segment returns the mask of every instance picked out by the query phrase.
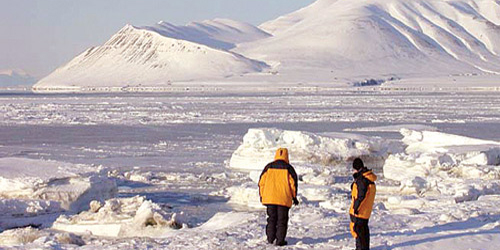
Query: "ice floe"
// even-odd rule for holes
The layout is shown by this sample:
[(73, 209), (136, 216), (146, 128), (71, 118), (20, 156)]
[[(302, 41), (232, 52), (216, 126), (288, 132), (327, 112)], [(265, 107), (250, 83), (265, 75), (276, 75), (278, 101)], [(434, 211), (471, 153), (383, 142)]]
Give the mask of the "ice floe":
[(93, 170), (90, 166), (73, 164), (54, 161), (36, 160), (20, 158), (0, 158), (0, 211), (2, 211), (0, 226), (0, 230), (34, 224), (39, 226), (49, 222), (52, 217), (63, 211), (72, 212), (79, 212), (88, 208), (89, 201), (96, 200), (104, 201), (115, 196), (117, 190), (115, 182), (107, 177), (107, 172)]
[(84, 240), (79, 236), (72, 233), (64, 232), (52, 232), (41, 230), (31, 227), (24, 228), (19, 228), (5, 231), (0, 234), (0, 246), (11, 246), (24, 245), (26, 249), (31, 248), (42, 248), (39, 246), (44, 246), (44, 248), (56, 248), (60, 249), (62, 245), (68, 246), (70, 245), (74, 245), (73, 247), (81, 246), (85, 245)]
[(402, 129), (400, 133), (404, 136), (402, 140), (406, 147), (405, 151), (401, 153), (390, 155), (385, 162), (384, 169), (384, 176), (389, 179), (400, 181), (410, 178), (420, 177), (424, 178), (431, 177), (438, 177), (445, 178), (453, 175), (465, 178), (495, 178), (500, 168), (494, 167), (500, 165), (500, 142), (477, 139), (461, 136), (429, 131), (418, 131)]
[[(383, 168), (384, 177), (400, 182), (400, 194), (416, 194), (421, 196), (447, 198), (455, 202), (460, 202), (476, 200), (482, 195), (496, 194), (500, 192), (500, 142), (476, 139), (462, 136), (430, 131), (420, 131), (401, 129), (402, 141), (406, 146), (405, 151), (388, 157)], [(402, 205), (396, 202), (396, 198), (390, 198), (385, 206), (392, 207), (396, 203), (400, 208)], [(419, 207), (412, 203), (411, 207)]]
[(292, 164), (301, 163), (311, 163), (325, 165), (345, 164), (345, 162), (354, 157), (380, 157), (388, 150), (379, 138), (369, 138), (358, 135), (339, 133), (330, 133), (321, 135), (299, 131), (292, 131), (269, 128), (263, 128), (261, 129), (249, 129), (243, 138), (243, 142), (232, 155), (229, 166), (234, 169), (257, 170), (262, 170), (266, 164), (272, 161), (277, 148), (282, 147), (288, 148), (290, 153), (290, 159)]
[(147, 200), (142, 195), (129, 198), (115, 198), (107, 200), (104, 204), (94, 201), (90, 204), (91, 209), (83, 212), (79, 214), (70, 216), (62, 215), (54, 222), (52, 228), (58, 230), (84, 234), (90, 234), (99, 236), (118, 237), (137, 237), (144, 236), (157, 237), (169, 232), (173, 229), (178, 229), (184, 226), (181, 221), (182, 214), (167, 214), (159, 205)]

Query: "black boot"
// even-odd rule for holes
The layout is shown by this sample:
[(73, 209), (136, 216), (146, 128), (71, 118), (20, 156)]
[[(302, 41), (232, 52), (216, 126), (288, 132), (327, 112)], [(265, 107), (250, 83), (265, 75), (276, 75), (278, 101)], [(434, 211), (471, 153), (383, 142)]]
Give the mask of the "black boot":
[(288, 243), (285, 239), (284, 241), (278, 242), (276, 242), (276, 245), (279, 246), (284, 246), (288, 244)]

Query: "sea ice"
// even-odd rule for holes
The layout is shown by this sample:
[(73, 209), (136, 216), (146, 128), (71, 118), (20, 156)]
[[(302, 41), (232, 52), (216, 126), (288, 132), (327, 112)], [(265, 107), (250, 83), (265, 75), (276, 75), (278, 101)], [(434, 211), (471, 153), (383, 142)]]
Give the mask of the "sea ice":
[(0, 234), (0, 246), (11, 246), (24, 245), (24, 248), (28, 249), (31, 248), (42, 248), (39, 246), (43, 245), (43, 248), (57, 248), (59, 249), (61, 245), (70, 245), (81, 246), (86, 244), (83, 239), (79, 236), (72, 233), (62, 232), (52, 232), (41, 230), (35, 228), (29, 227), (24, 228), (19, 228), (5, 231)]
[(427, 178), (432, 177), (447, 178), (450, 172), (460, 173), (463, 178), (477, 177), (480, 174), (475, 171), (470, 171), (470, 176), (468, 176), (469, 172), (460, 171), (460, 167), (469, 169), (472, 166), (478, 169), (483, 168), (488, 165), (500, 165), (500, 142), (476, 139), (462, 136), (448, 134), (439, 132), (425, 131), (418, 131), (402, 129), (400, 133), (404, 136), (402, 140), (406, 147), (405, 151), (401, 153), (391, 155), (386, 159), (384, 167), (384, 176), (389, 179), (400, 181), (417, 177)]
[[(500, 168), (498, 160), (500, 156), (500, 143), (495, 141), (482, 140), (461, 136), (429, 131), (418, 131), (402, 129), (403, 143), (407, 146), (404, 152), (392, 155), (387, 158), (383, 169), (385, 178), (400, 182), (400, 194), (414, 194), (437, 197), (444, 199), (448, 198), (457, 203), (476, 200), (481, 196), (500, 192), (499, 184)], [(393, 209), (395, 204), (400, 207), (405, 206), (388, 200), (387, 207)], [(411, 203), (411, 207), (420, 207)]]
[(0, 230), (34, 224), (46, 224), (46, 220), (64, 211), (73, 212), (79, 212), (87, 208), (90, 200), (105, 200), (115, 196), (117, 190), (115, 182), (107, 177), (105, 171), (97, 172), (88, 166), (52, 161), (36, 160), (20, 158), (0, 158), (0, 211), (3, 211), (0, 226)]
[(339, 164), (344, 165), (346, 161), (355, 157), (379, 157), (384, 154), (387, 149), (383, 148), (382, 140), (375, 138), (369, 139), (365, 137), (354, 135), (338, 133), (332, 133), (321, 135), (299, 131), (293, 131), (265, 128), (260, 129), (249, 129), (247, 133), (243, 138), (243, 142), (232, 155), (229, 166), (234, 169), (257, 170), (262, 170), (266, 164), (272, 161), (277, 148), (282, 147), (288, 148), (290, 153), (290, 158), (292, 165), (299, 163), (305, 163), (327, 165), (335, 165)]
[(79, 214), (70, 216), (62, 215), (54, 222), (52, 228), (58, 230), (76, 233), (112, 237), (141, 237), (145, 236), (152, 237), (158, 237), (167, 234), (173, 229), (178, 229), (187, 226), (182, 224), (182, 214), (167, 214), (159, 205), (147, 200), (142, 195), (129, 198), (115, 198), (107, 200), (101, 208), (96, 202), (92, 202), (92, 208)]
[(257, 184), (253, 182), (248, 182), (241, 185), (230, 187), (227, 190), (228, 196), (230, 196), (229, 203), (235, 205), (243, 206), (253, 208), (262, 209), (264, 208), (260, 201), (259, 190)]

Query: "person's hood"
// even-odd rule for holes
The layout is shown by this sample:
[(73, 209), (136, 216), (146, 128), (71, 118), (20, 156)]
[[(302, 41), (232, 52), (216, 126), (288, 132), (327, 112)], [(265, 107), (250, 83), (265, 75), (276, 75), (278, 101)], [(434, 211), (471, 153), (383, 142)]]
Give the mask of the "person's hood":
[(364, 177), (372, 182), (375, 182), (377, 180), (377, 176), (370, 170), (369, 170), (363, 173), (363, 175)]
[(275, 159), (274, 159), (275, 161), (280, 160), (282, 160), (286, 162), (287, 163), (289, 163), (289, 159), (288, 150), (285, 148), (279, 148), (276, 152)]
[(358, 173), (357, 171), (353, 176), (354, 178), (358, 178), (359, 175), (363, 175), (363, 177), (364, 177), (372, 182), (375, 182), (377, 180), (377, 176), (370, 170), (366, 168), (363, 168), (365, 169), (361, 169)]

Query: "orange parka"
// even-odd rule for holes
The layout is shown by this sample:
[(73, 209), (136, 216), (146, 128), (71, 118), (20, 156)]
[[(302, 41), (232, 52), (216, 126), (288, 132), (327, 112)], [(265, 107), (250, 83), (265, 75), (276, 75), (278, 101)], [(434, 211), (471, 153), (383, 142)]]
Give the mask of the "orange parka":
[(352, 235), (356, 238), (357, 236), (353, 229), (354, 223), (354, 218), (363, 220), (367, 220), (370, 218), (374, 202), (376, 192), (376, 188), (375, 181), (377, 180), (377, 176), (370, 170), (365, 168), (354, 174), (354, 181), (351, 187), (351, 194), (352, 200), (349, 212), (351, 217), (351, 222), (350, 227)]
[(293, 167), (289, 164), (288, 157), (288, 153), (286, 149), (278, 149), (275, 160), (266, 166), (261, 174), (259, 182), (259, 191), (261, 203), (265, 205), (277, 205), (291, 207), (293, 199), (295, 199), (297, 195), (298, 183), (297, 175)]

